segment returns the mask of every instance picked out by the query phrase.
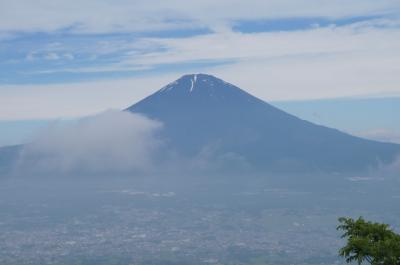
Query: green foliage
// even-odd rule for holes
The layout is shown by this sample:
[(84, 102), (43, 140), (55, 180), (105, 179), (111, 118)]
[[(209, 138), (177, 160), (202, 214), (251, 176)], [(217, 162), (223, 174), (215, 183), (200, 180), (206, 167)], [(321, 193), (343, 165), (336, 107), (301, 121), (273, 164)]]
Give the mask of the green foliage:
[(347, 244), (339, 250), (339, 255), (345, 257), (348, 264), (354, 261), (361, 265), (365, 261), (373, 265), (400, 265), (400, 236), (392, 231), (387, 224), (375, 223), (367, 221), (360, 217), (356, 220), (343, 217), (339, 219), (340, 225), (336, 228), (344, 232), (342, 238), (347, 238)]

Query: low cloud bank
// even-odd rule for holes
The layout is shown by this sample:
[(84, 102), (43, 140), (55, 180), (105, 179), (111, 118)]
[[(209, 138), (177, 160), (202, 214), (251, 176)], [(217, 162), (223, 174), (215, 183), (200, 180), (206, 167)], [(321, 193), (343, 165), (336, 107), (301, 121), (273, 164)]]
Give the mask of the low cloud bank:
[(380, 141), (387, 142), (397, 143), (400, 144), (400, 131), (389, 129), (381, 128), (377, 128), (379, 129), (375, 129), (356, 133), (355, 134), (368, 139)]
[(24, 146), (15, 165), (14, 173), (18, 175), (59, 176), (59, 175), (80, 176), (90, 175), (97, 176), (116, 176), (126, 174), (130, 175), (153, 174), (162, 174), (163, 176), (200, 175), (214, 173), (227, 173), (231, 174), (249, 170), (251, 166), (244, 157), (237, 154), (224, 152), (216, 146), (206, 146), (192, 157), (185, 157), (175, 150), (174, 146), (168, 145), (168, 139), (163, 138), (162, 133), (163, 125), (159, 122), (138, 114), (118, 111), (108, 111), (103, 113), (77, 121), (66, 123), (55, 123), (40, 133), (31, 143)]
[[(15, 165), (15, 173), (28, 176), (36, 174), (46, 176), (69, 175), (73, 176), (94, 175), (103, 175), (112, 176), (120, 174), (139, 175), (144, 173), (177, 176), (217, 174), (229, 175), (247, 173), (258, 173), (257, 168), (245, 157), (236, 153), (228, 152), (218, 145), (210, 145), (203, 148), (195, 155), (190, 157), (184, 156), (162, 136), (163, 125), (159, 122), (138, 114), (118, 111), (109, 111), (71, 123), (55, 123), (41, 133), (31, 143), (24, 146)], [(397, 176), (400, 172), (400, 156), (395, 162), (389, 165), (382, 165), (377, 169), (371, 169), (371, 174), (376, 177), (383, 178), (391, 176)]]
[(86, 173), (125, 172), (142, 172), (151, 170), (158, 150), (163, 143), (156, 134), (163, 124), (140, 115), (118, 111), (109, 111), (65, 125), (55, 124), (40, 134), (34, 141), (23, 148), (17, 167), (19, 170), (33, 172), (44, 172), (69, 173), (73, 172)]

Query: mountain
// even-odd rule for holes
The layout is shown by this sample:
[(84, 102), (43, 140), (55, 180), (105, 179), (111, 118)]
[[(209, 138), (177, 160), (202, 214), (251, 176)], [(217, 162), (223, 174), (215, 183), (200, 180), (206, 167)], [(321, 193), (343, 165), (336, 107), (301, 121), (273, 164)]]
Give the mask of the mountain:
[(0, 178), (4, 175), (8, 173), (12, 170), (12, 167), (17, 160), (22, 149), (22, 145), (17, 145), (13, 146), (9, 146), (1, 147), (0, 150)]
[(291, 115), (255, 97), (235, 86), (213, 76), (204, 74), (193, 74), (184, 76), (162, 88), (153, 94), (126, 109), (128, 111), (141, 114), (160, 121), (164, 124), (162, 135), (166, 140), (169, 149), (185, 157), (193, 157), (205, 150), (211, 150), (218, 157), (235, 157), (260, 170), (285, 171), (318, 171), (337, 172), (363, 170), (392, 162), (400, 151), (400, 145), (378, 142), (355, 137), (337, 130), (314, 124)]

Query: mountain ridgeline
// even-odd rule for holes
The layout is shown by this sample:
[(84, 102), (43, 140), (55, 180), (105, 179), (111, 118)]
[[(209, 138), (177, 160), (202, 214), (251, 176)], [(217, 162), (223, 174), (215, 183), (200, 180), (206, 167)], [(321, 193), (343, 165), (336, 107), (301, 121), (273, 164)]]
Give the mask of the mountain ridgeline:
[(125, 109), (130, 112), (139, 113), (162, 122), (164, 126), (161, 134), (166, 141), (169, 149), (183, 156), (192, 157), (209, 149), (215, 155), (221, 157), (236, 157), (257, 170), (294, 172), (303, 171), (342, 172), (364, 170), (392, 162), (400, 152), (400, 146), (395, 144), (378, 142), (359, 138), (327, 127), (314, 124), (291, 115), (255, 97), (235, 86), (213, 76), (204, 74), (193, 74), (184, 76), (137, 103)]

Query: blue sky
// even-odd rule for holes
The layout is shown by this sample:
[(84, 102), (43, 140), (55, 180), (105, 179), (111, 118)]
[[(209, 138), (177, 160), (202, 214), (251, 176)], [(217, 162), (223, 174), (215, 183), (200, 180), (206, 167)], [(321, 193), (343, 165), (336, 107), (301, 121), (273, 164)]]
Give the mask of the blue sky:
[(400, 91), (400, 2), (389, 0), (318, 1), (312, 0), (291, 1), (287, 0), (211, 1), (161, 1), (89, 0), (84, 2), (53, 0), (34, 1), (20, 0), (3, 0), (0, 4), (0, 145), (14, 144), (26, 141), (51, 121), (81, 117), (110, 109), (122, 109), (184, 74), (201, 72), (213, 74), (237, 85), (255, 95), (303, 118), (366, 137), (400, 142), (400, 121), (397, 117)]

